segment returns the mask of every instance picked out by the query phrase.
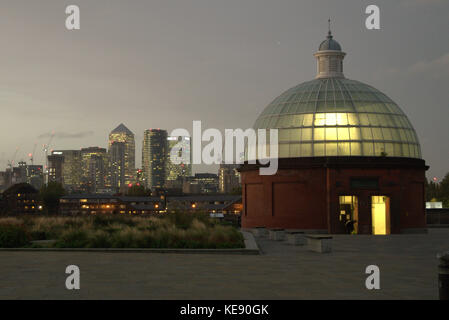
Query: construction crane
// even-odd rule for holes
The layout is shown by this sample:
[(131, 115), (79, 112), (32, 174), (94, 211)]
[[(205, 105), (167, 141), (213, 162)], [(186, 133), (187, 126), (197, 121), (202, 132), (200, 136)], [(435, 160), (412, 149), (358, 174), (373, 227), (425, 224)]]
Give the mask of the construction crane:
[(8, 161), (8, 167), (12, 170), (13, 167), (15, 162), (15, 159), (19, 150), (19, 147), (17, 147), (12, 157), (11, 156), (11, 160)]
[(50, 146), (55, 134), (54, 130), (50, 135), (50, 137), (48, 143), (43, 145), (43, 149), (45, 156), (48, 156), (48, 151), (50, 150)]
[(37, 143), (35, 143), (34, 146), (32, 153), (29, 153), (28, 156), (30, 159), (31, 165), (34, 165), (34, 156), (37, 145)]
[(53, 140), (55, 133), (53, 130), (50, 135), (50, 137), (48, 143), (43, 145), (43, 149), (45, 160), (44, 176), (44, 180), (47, 184), (48, 182), (48, 157), (50, 149), (50, 146)]

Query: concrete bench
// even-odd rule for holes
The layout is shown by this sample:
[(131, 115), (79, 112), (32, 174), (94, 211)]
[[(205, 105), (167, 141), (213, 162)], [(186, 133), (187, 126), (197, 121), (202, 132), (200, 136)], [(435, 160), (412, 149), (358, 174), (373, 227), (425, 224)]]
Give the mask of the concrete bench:
[(328, 235), (310, 234), (306, 235), (308, 250), (321, 253), (328, 253), (332, 251), (332, 236)]
[(285, 240), (285, 230), (283, 229), (270, 229), (269, 232), (269, 238), (270, 240), (281, 241)]
[(306, 239), (304, 236), (304, 232), (302, 231), (286, 231), (286, 235), (287, 243), (293, 245), (305, 245), (306, 243)]
[(264, 227), (256, 227), (252, 229), (252, 231), (254, 235), (254, 236), (259, 237), (264, 237), (268, 235), (268, 230)]

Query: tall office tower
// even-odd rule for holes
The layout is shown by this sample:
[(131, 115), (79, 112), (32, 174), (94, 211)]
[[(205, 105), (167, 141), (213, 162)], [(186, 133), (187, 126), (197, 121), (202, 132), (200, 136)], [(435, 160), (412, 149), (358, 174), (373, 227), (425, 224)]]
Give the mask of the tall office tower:
[(22, 161), (20, 161), (19, 163), (18, 161), (18, 166), (13, 168), (13, 181), (12, 179), (13, 184), (26, 183), (27, 181), (27, 166), (26, 162)]
[(234, 164), (221, 164), (219, 170), (219, 192), (222, 193), (231, 193), (232, 191), (240, 186), (240, 173), (237, 171), (238, 165)]
[(124, 191), (125, 186), (127, 185), (125, 179), (125, 162), (126, 144), (123, 142), (115, 142), (110, 145), (109, 150), (109, 181), (110, 185), (116, 192), (120, 191)]
[(63, 157), (62, 172), (62, 177), (64, 188), (69, 192), (77, 192), (81, 190), (82, 171), (82, 167), (81, 150), (56, 150), (52, 151), (52, 155), (58, 155)]
[[(166, 181), (175, 181), (179, 178), (191, 176), (192, 171), (191, 146), (191, 141), (190, 137), (167, 137), (167, 150), (166, 173)], [(171, 161), (171, 153), (174, 153), (178, 159), (180, 163), (175, 163)]]
[(149, 129), (144, 132), (144, 136), (142, 152), (142, 168), (144, 173), (145, 185), (148, 188), (155, 189), (164, 187), (166, 172), (167, 139), (168, 136), (167, 131), (159, 129)]
[[(135, 138), (133, 133), (122, 123), (109, 134), (109, 149), (111, 150), (112, 145), (116, 142), (123, 143), (124, 147), (123, 153), (118, 151), (117, 149), (114, 152), (116, 156), (121, 156), (125, 159), (121, 160), (116, 159), (116, 162), (123, 163), (124, 169), (123, 171), (116, 172), (112, 175), (121, 177), (120, 178), (126, 185), (131, 184), (135, 182)], [(120, 149), (122, 147), (115, 147)], [(115, 169), (118, 169), (117, 165)]]
[(56, 182), (62, 184), (64, 184), (63, 177), (63, 171), (64, 156), (61, 154), (52, 154), (47, 156), (48, 160), (48, 166), (47, 170), (48, 174), (47, 182)]
[(108, 163), (108, 159), (106, 149), (97, 147), (90, 147), (81, 149), (82, 169), (82, 185), (83, 191), (91, 193), (98, 193), (102, 191), (106, 187), (106, 183)]
[(27, 183), (28, 183), (38, 190), (43, 186), (44, 179), (43, 178), (43, 166), (41, 165), (28, 165), (27, 168)]

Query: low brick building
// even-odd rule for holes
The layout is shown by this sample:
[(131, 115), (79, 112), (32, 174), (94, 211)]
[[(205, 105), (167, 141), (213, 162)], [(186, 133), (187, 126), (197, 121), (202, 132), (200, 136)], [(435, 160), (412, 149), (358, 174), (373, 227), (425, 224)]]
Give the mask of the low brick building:
[[(382, 234), (424, 231), (426, 226), (424, 211), (425, 164), (421, 159), (340, 157), (316, 158), (280, 159), (278, 173), (272, 176), (260, 176), (257, 166), (246, 165), (242, 169), (243, 197), (244, 213), (242, 217), (242, 226), (247, 227), (263, 226), (273, 228), (303, 229), (310, 231), (328, 233), (347, 233), (345, 222), (350, 219), (355, 221), (355, 232), (361, 234)], [(375, 220), (377, 212), (384, 217), (385, 221), (382, 232), (375, 230)]]
[(159, 197), (125, 197), (106, 194), (82, 194), (78, 195), (71, 195), (65, 196), (60, 199), (60, 214), (65, 215), (80, 215), (103, 214), (158, 214), (165, 211), (165, 201)]
[(241, 196), (229, 195), (204, 195), (168, 197), (163, 196), (157, 197), (139, 197), (117, 196), (106, 194), (80, 194), (64, 196), (60, 200), (60, 214), (65, 215), (115, 214), (130, 214), (135, 215), (162, 214), (179, 210), (192, 213), (197, 212), (218, 213), (240, 215), (242, 209)]

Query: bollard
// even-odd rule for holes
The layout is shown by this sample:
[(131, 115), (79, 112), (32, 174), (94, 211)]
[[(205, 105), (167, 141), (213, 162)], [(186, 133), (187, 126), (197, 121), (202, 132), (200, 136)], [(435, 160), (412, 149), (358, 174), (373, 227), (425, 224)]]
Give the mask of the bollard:
[(437, 254), (437, 258), (439, 259), (439, 264), (438, 268), (439, 274), (438, 279), (439, 295), (439, 299), (442, 300), (449, 300), (449, 251), (439, 254)]

